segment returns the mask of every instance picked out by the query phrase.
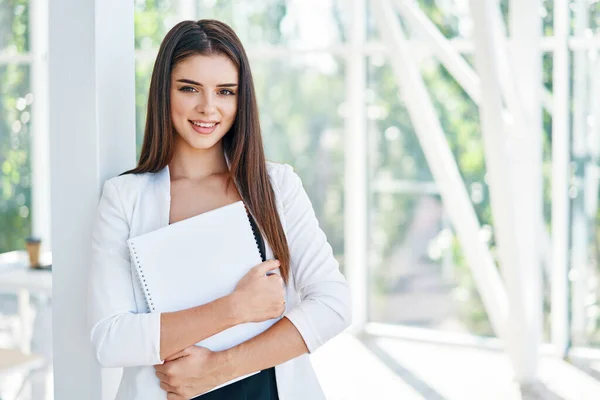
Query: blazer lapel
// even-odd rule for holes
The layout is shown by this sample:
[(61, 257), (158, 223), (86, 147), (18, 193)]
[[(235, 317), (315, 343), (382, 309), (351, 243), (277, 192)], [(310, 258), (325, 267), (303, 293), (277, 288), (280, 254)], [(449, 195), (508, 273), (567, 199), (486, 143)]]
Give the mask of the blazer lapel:
[(169, 225), (170, 209), (171, 200), (170, 187), (171, 189), (169, 167), (167, 166), (155, 174), (155, 187), (158, 210), (159, 229)]

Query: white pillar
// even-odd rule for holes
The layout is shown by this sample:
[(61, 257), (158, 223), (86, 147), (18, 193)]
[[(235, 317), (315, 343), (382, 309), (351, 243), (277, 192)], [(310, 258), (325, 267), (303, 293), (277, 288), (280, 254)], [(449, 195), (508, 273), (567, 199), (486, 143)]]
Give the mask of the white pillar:
[[(481, 124), (496, 241), (502, 274), (506, 285), (510, 307), (509, 333), (507, 345), (516, 379), (521, 383), (531, 383), (535, 378), (535, 357), (528, 345), (527, 320), (525, 304), (536, 303), (527, 292), (526, 283), (523, 279), (525, 269), (530, 267), (523, 264), (526, 258), (520, 253), (524, 248), (519, 244), (518, 220), (517, 216), (522, 214), (516, 210), (517, 205), (515, 187), (522, 191), (526, 181), (519, 178), (519, 182), (514, 182), (518, 167), (530, 168), (522, 157), (523, 153), (522, 148), (530, 139), (526, 137), (528, 121), (519, 96), (519, 89), (512, 73), (506, 45), (505, 29), (497, 4), (494, 0), (469, 0), (470, 8), (473, 21), (473, 34), (476, 68), (481, 80), (482, 94), (482, 102), (480, 108)], [(503, 97), (512, 118), (502, 118), (503, 114), (508, 115), (503, 104)], [(533, 227), (537, 230), (540, 220), (536, 218)]]
[[(542, 22), (539, 13), (540, 2), (536, 0), (510, 0), (510, 30), (511, 34), (510, 61), (513, 73), (513, 81), (520, 100), (521, 116), (522, 120), (516, 119), (515, 129), (507, 133), (512, 142), (508, 152), (512, 176), (512, 192), (519, 264), (513, 267), (517, 283), (514, 289), (520, 291), (517, 304), (522, 314), (522, 320), (513, 320), (522, 326), (521, 364), (517, 369), (519, 380), (524, 383), (535, 381), (537, 372), (538, 351), (542, 341), (543, 306), (541, 240), (545, 230), (541, 224), (543, 220), (543, 186), (542, 167), (543, 159), (541, 90), (542, 80), (542, 59), (541, 46)], [(511, 109), (512, 115), (517, 114)]]
[(344, 262), (345, 270), (353, 295), (353, 331), (362, 331), (367, 319), (367, 296), (368, 274), (367, 247), (367, 213), (369, 190), (367, 184), (367, 134), (365, 92), (366, 88), (366, 62), (363, 51), (366, 40), (366, 0), (351, 0), (350, 5), (350, 22), (348, 26), (348, 33), (350, 40), (350, 50), (348, 54), (346, 65), (346, 80), (347, 102), (345, 129), (345, 164), (344, 171), (345, 179), (344, 222), (345, 226), (344, 233)]
[(42, 251), (51, 250), (50, 171), (49, 148), (48, 115), (48, 67), (47, 63), (48, 51), (48, 0), (30, 0), (29, 24), (30, 32), (31, 53), (33, 57), (30, 72), (33, 101), (31, 116), (31, 156), (32, 182), (31, 186), (32, 196), (32, 235), (42, 238)]
[(98, 400), (111, 396), (118, 381), (116, 374), (102, 373), (93, 356), (87, 326), (86, 293), (92, 226), (103, 181), (135, 165), (134, 33), (133, 3), (119, 0), (52, 0), (49, 9), (49, 78), (51, 187), (53, 252), (53, 321), (55, 398), (63, 400), (80, 399)]
[(554, 7), (554, 27), (555, 45), (553, 67), (553, 89), (554, 109), (552, 125), (552, 245), (551, 316), (551, 339), (556, 351), (557, 355), (565, 357), (570, 339), (569, 312), (568, 252), (569, 248), (569, 220), (570, 206), (568, 193), (569, 183), (570, 144), (569, 111), (570, 95), (569, 50), (568, 46), (570, 19), (569, 0), (555, 0)]

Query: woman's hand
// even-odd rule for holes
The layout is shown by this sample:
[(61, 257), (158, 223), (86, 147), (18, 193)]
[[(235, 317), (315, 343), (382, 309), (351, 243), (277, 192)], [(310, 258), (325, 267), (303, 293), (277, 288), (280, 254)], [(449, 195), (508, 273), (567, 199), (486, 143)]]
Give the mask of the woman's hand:
[(236, 308), (243, 322), (260, 322), (279, 317), (285, 312), (285, 289), (283, 280), (279, 274), (274, 273), (267, 275), (268, 272), (277, 269), (280, 264), (278, 260), (269, 260), (258, 265), (251, 269), (238, 283), (232, 296), (236, 299)]
[(214, 388), (232, 379), (229, 369), (231, 369), (229, 364), (224, 358), (224, 353), (214, 352), (206, 348), (197, 346), (192, 346), (166, 359), (163, 365), (155, 365), (156, 374), (160, 381), (160, 387), (167, 392), (167, 400), (187, 400), (205, 393)]

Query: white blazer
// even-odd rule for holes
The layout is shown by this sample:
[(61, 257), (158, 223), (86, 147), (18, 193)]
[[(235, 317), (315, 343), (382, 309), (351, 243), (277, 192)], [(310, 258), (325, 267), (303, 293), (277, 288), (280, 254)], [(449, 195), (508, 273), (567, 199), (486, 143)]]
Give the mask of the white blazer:
[[(125, 367), (116, 400), (143, 400), (166, 399), (166, 393), (159, 387), (153, 366), (163, 362), (160, 358), (160, 313), (150, 313), (146, 306), (143, 294), (130, 259), (126, 239), (168, 226), (170, 209), (170, 179), (168, 166), (156, 173), (130, 174), (111, 178), (105, 182), (97, 210), (93, 232), (91, 266), (89, 284), (89, 317), (91, 340), (97, 360), (102, 367)], [(311, 353), (351, 324), (351, 299), (348, 285), (342, 274), (324, 233), (320, 228), (310, 201), (298, 176), (289, 165), (267, 162), (267, 169), (276, 199), (277, 210), (287, 238), (291, 259), (291, 278), (288, 283), (285, 315), (299, 331)], [(280, 400), (319, 400), (325, 398), (312, 367), (308, 353), (275, 367), (278, 392)], [(267, 259), (274, 258), (269, 243), (265, 240)]]

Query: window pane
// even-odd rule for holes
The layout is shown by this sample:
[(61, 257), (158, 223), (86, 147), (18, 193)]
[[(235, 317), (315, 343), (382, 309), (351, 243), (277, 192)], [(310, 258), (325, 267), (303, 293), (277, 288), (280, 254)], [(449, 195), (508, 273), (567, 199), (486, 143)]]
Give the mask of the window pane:
[[(600, 52), (598, 48), (573, 51), (573, 83), (572, 142), (571, 183), (569, 194), (572, 201), (571, 220), (571, 253), (569, 277), (571, 281), (571, 302), (572, 310), (571, 317), (573, 344), (583, 346), (600, 346), (600, 189), (600, 78), (598, 72), (600, 68)], [(595, 29), (600, 33), (600, 27)]]
[(372, 198), (369, 252), (370, 274), (369, 317), (371, 321), (430, 328), (454, 332), (466, 332), (482, 335), (493, 335), (492, 331), (469, 269), (460, 255), (460, 248), (448, 225), (440, 198), (434, 194), (416, 194), (394, 193), (381, 191), (373, 194)]
[[(462, 255), (461, 247), (447, 220), (438, 190), (430, 171), (397, 84), (396, 76), (385, 58), (378, 56), (368, 57), (367, 113), (368, 117), (371, 198), (370, 203), (369, 249), (370, 287), (369, 319), (373, 321), (409, 325), (484, 335), (493, 334), (469, 267)], [(477, 107), (456, 82), (433, 60), (423, 60), (421, 71), (440, 122), (472, 201), (473, 206), (482, 226), (481, 233), (493, 251), (494, 245), (483, 152)]]
[(392, 69), (383, 56), (368, 57), (368, 84), (366, 94), (368, 125), (371, 150), (371, 163), (375, 180), (384, 179), (393, 179), (431, 181), (432, 177), (424, 155), (420, 147), (417, 137), (414, 133), (405, 105), (398, 99), (399, 93), (396, 78)]
[(24, 248), (24, 238), (30, 235), (31, 227), (31, 199), (30, 176), (31, 178), (29, 149), (30, 141), (30, 120), (33, 97), (30, 93), (29, 80), (29, 67), (18, 65), (2, 65), (0, 71), (0, 180), (0, 253)]
[(148, 92), (152, 73), (153, 61), (142, 60), (138, 60), (135, 67), (136, 71), (136, 159), (139, 159), (143, 138), (145, 126), (145, 122), (147, 113), (147, 106)]
[(0, 53), (6, 53), (10, 54), (28, 52), (30, 47), (29, 42), (29, 29), (28, 25), (29, 13), (29, 0), (10, 0), (0, 2)]
[(343, 248), (343, 201), (344, 197), (343, 180), (344, 157), (343, 120), (339, 109), (345, 98), (344, 77), (344, 65), (341, 60), (329, 55), (315, 55), (313, 56), (297, 56), (287, 60), (268, 61), (256, 60), (251, 61), (254, 79), (260, 111), (262, 129), (267, 158), (271, 160), (291, 164), (302, 179), (305, 188), (310, 197), (321, 227), (325, 232), (337, 258), (342, 262)]

